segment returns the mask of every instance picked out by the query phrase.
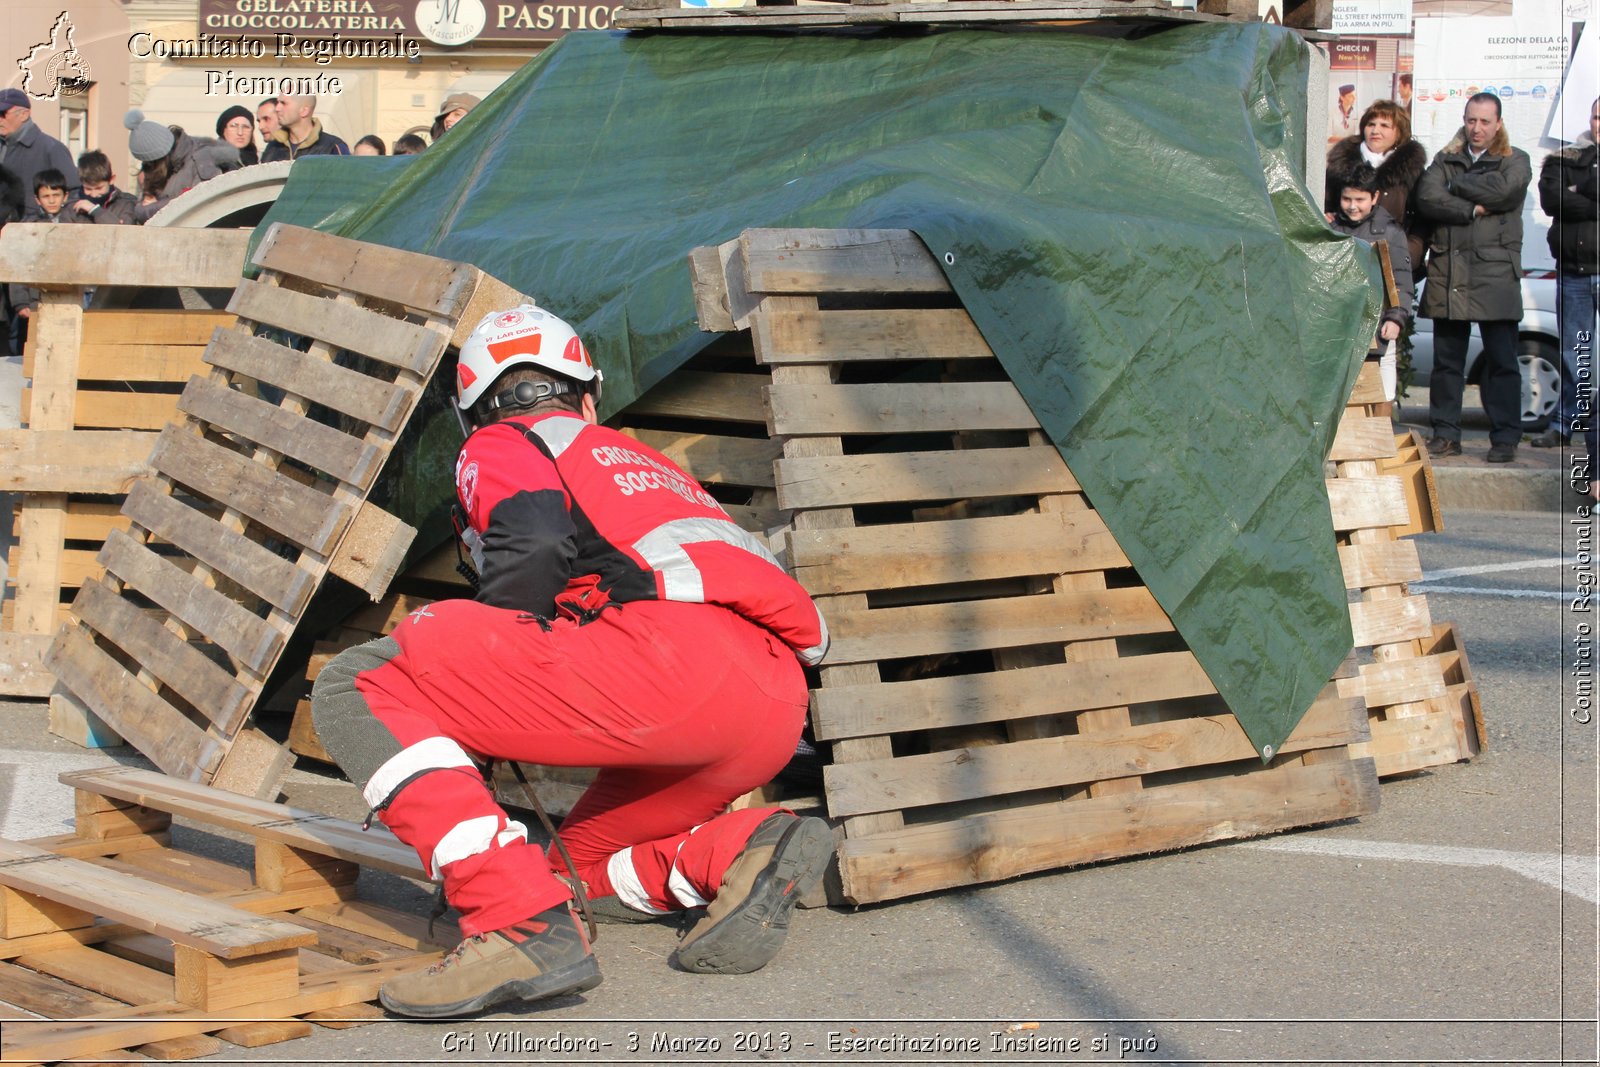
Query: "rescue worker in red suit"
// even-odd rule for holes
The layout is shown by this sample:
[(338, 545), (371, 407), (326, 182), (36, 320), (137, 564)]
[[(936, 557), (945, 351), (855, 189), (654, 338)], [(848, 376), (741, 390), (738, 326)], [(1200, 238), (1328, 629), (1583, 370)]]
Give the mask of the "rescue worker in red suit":
[[(765, 966), (782, 944), (793, 904), (818, 881), (833, 849), (826, 823), (770, 807), (727, 812), (728, 802), (772, 778), (794, 752), (808, 703), (802, 662), (816, 664), (827, 649), (826, 625), (802, 587), (692, 479), (659, 452), (596, 423), (600, 374), (570, 325), (533, 305), (485, 316), (461, 350), (456, 399), (469, 435), (456, 461), (457, 492), (481, 585), (476, 600), (441, 601), (411, 614), (387, 637), (343, 652), (319, 674), (312, 700), (318, 736), (385, 824), (417, 853), (459, 914), (463, 943), (436, 965), (387, 982), (380, 999), (391, 1012), (416, 1017), (460, 1016), (512, 1000), (533, 1000), (593, 988), (601, 976), (563, 875), (581, 879), (598, 915), (634, 921), (705, 906), (673, 955), (679, 967), (697, 972), (744, 973)], [(527, 841), (527, 830), (498, 807), (476, 764), (488, 758), (599, 769), (598, 776), (561, 828), (575, 871)]]

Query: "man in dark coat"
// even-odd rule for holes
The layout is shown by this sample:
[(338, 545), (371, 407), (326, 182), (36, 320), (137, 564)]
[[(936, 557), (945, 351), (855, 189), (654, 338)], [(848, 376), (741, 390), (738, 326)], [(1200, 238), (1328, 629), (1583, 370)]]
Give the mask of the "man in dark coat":
[(1548, 235), (1549, 248), (1558, 265), (1559, 317), (1563, 351), (1562, 383), (1559, 407), (1547, 431), (1530, 442), (1536, 447), (1564, 447), (1573, 434), (1586, 432), (1594, 426), (1592, 360), (1597, 298), (1600, 293), (1600, 212), (1596, 208), (1600, 189), (1600, 98), (1591, 104), (1588, 132), (1567, 148), (1545, 157), (1538, 184), (1541, 209), (1554, 220)]
[(272, 135), (259, 157), (261, 163), (266, 163), (297, 159), (304, 156), (325, 155), (347, 156), (351, 154), (346, 142), (323, 129), (320, 121), (313, 116), (318, 98), (314, 96), (279, 96), (278, 101), (279, 127)]
[(1427, 278), (1418, 314), (1434, 320), (1434, 363), (1430, 383), (1431, 453), (1437, 456), (1460, 455), (1460, 413), (1467, 348), (1472, 324), (1477, 322), (1483, 341), (1484, 370), (1480, 378), (1482, 401), (1491, 424), (1488, 462), (1497, 463), (1513, 461), (1521, 433), (1521, 378), (1517, 356), (1517, 325), (1523, 314), (1520, 286), (1523, 202), (1533, 174), (1528, 154), (1512, 147), (1502, 121), (1499, 97), (1480, 92), (1467, 99), (1463, 128), (1424, 172), (1417, 189), (1417, 211), (1431, 226)]
[(79, 192), (80, 181), (71, 153), (64, 144), (38, 128), (31, 119), (31, 101), (22, 90), (15, 88), (0, 89), (0, 162), (19, 178), (25, 192), (31, 195), (35, 176), (42, 171), (53, 169), (60, 171), (67, 179), (69, 196)]

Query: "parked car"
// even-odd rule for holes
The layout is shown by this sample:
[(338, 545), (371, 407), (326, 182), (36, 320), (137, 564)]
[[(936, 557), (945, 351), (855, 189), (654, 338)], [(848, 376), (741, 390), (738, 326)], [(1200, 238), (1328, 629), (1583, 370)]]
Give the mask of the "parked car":
[[(1560, 336), (1557, 318), (1557, 285), (1554, 271), (1530, 271), (1521, 282), (1524, 316), (1519, 325), (1518, 356), (1522, 371), (1522, 424), (1525, 431), (1536, 432), (1545, 428), (1555, 411), (1559, 398), (1561, 379)], [(1412, 339), (1412, 386), (1426, 388), (1433, 365), (1433, 320), (1417, 318)], [(1482, 341), (1474, 324), (1467, 354), (1466, 377), (1469, 384), (1477, 384), (1481, 375)], [(1417, 300), (1420, 305), (1422, 288), (1419, 284)]]

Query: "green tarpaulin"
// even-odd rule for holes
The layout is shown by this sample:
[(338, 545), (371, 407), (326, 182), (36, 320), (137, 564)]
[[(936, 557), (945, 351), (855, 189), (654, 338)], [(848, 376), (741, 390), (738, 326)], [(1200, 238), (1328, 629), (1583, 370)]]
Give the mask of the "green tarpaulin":
[[(1328, 229), (1304, 186), (1306, 45), (1292, 33), (1268, 25), (1199, 23), (1125, 40), (1055, 31), (947, 31), (918, 36), (574, 33), (514, 75), (441, 142), (413, 160), (303, 159), (269, 218), (476, 264), (574, 322), (605, 370), (607, 410), (617, 411), (712, 340), (696, 329), (687, 253), (754, 227), (905, 227), (920, 235), (1093, 502), (1258, 748), (1279, 747), (1353, 643), (1324, 485), (1323, 463), (1377, 313), (1374, 257)], [(449, 494), (448, 458), (437, 464), (439, 499)]]

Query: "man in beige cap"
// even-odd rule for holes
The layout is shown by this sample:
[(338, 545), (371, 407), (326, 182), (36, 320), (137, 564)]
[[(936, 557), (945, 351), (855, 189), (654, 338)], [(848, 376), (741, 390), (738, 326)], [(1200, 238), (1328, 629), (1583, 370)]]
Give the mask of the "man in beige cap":
[(430, 132), (431, 139), (436, 141), (482, 101), (479, 97), (466, 93), (455, 93), (446, 97), (441, 105)]

